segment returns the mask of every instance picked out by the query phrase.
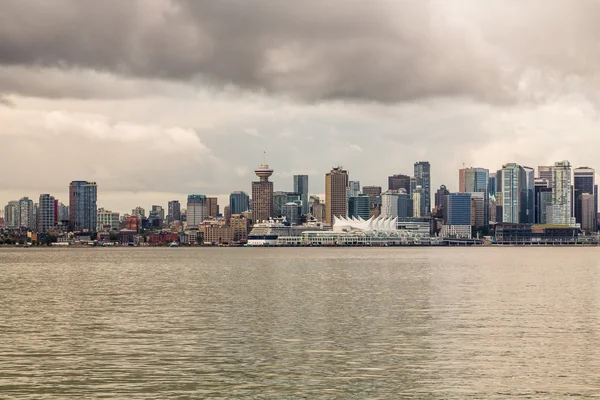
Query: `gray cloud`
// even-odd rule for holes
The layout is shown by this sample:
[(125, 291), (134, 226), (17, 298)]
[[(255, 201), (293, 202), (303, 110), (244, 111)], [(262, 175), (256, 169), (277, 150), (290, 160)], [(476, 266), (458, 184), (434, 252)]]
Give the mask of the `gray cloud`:
[[(546, 68), (563, 73), (584, 74), (588, 72), (580, 56), (566, 67), (564, 57), (573, 39), (594, 36), (595, 21), (584, 15), (598, 15), (599, 5), (582, 0), (564, 19), (566, 8), (555, 4), (545, 5), (543, 13), (529, 3), (512, 4), (492, 2), (438, 2), (349, 1), (343, 2), (310, 0), (294, 3), (282, 1), (180, 1), (61, 0), (42, 2), (31, 0), (5, 0), (0, 18), (0, 65), (70, 70), (87, 69), (130, 77), (181, 81), (221, 88), (228, 85), (246, 90), (283, 95), (305, 100), (344, 99), (393, 103), (431, 97), (467, 97), (494, 103), (512, 101), (524, 90), (523, 75), (527, 68)], [(39, 91), (38, 96), (91, 96), (87, 91), (52, 88), (38, 83), (9, 85), (0, 80), (5, 92), (19, 93)], [(545, 34), (528, 34), (533, 19), (537, 31)], [(500, 27), (495, 15), (506, 17)]]

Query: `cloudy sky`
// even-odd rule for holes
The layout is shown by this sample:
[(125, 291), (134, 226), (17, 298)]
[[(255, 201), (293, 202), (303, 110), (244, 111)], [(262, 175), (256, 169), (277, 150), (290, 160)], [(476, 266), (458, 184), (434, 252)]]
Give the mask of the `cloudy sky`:
[(93, 180), (99, 184), (99, 206), (126, 213), (139, 204), (146, 208), (195, 193), (220, 196), (221, 206), (232, 190), (249, 191), (254, 169), (261, 161), (266, 150), (276, 190), (292, 190), (292, 174), (309, 174), (311, 193), (324, 193), (324, 175), (333, 165), (342, 165), (363, 185), (386, 185), (390, 173), (411, 173), (415, 160), (431, 161), (433, 189), (442, 184), (457, 190), (459, 169), (463, 164), (496, 170), (507, 161), (535, 167), (568, 158), (574, 166), (600, 167), (596, 152), (600, 145), (598, 110), (600, 103), (600, 2), (591, 1), (410, 1), (307, 0), (299, 1), (89, 0), (0, 0), (0, 131), (1, 159), (0, 204), (25, 196), (35, 198), (46, 192), (66, 201), (70, 180)]

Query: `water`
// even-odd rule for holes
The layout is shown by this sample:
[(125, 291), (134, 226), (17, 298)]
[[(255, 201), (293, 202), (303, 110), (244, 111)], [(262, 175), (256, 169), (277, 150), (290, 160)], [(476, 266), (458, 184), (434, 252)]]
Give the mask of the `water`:
[(600, 248), (537, 248), (231, 249), (98, 249), (0, 249), (0, 398), (62, 399), (67, 398), (151, 398), (366, 399), (562, 398), (600, 396)]

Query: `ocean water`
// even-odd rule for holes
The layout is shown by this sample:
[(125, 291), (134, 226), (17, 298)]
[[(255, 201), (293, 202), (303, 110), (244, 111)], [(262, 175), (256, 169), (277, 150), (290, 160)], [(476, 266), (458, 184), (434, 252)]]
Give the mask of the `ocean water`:
[(539, 248), (189, 248), (0, 249), (0, 398), (39, 399), (99, 398), (108, 399), (197, 399), (201, 398), (304, 399), (442, 399), (581, 398), (600, 397), (600, 248)]

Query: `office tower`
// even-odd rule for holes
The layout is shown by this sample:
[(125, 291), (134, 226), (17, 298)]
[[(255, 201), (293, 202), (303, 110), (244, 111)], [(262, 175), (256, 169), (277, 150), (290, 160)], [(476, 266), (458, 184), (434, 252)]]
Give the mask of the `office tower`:
[(164, 209), (162, 206), (158, 205), (152, 205), (152, 207), (151, 209), (155, 216), (155, 218), (159, 219), (160, 221), (160, 225), (161, 223), (161, 226), (165, 219), (165, 214)]
[(241, 213), (250, 210), (249, 203), (249, 196), (245, 192), (241, 191), (235, 191), (230, 194), (229, 201), (229, 207), (231, 215), (241, 214)]
[(439, 189), (436, 191), (434, 199), (435, 207), (437, 210), (443, 209), (444, 200), (445, 196), (449, 194), (450, 193), (445, 185), (441, 185)]
[(597, 221), (596, 214), (593, 213), (596, 211), (595, 195), (590, 193), (583, 193), (579, 195), (579, 201), (581, 209), (581, 228), (584, 232), (589, 233), (596, 231)]
[(360, 186), (360, 182), (358, 181), (349, 181), (348, 183), (347, 192), (347, 196), (348, 198), (357, 196), (361, 193)]
[(444, 225), (471, 225), (471, 193), (451, 193), (446, 195), (444, 201)]
[(499, 223), (503, 222), (503, 198), (502, 187), (503, 183), (502, 174), (502, 170), (498, 170), (496, 173), (496, 196), (495, 194), (496, 202), (496, 215), (495, 222)]
[(168, 202), (168, 223), (181, 220), (181, 213), (180, 202), (177, 200), (173, 200)]
[(509, 163), (502, 166), (502, 222), (509, 223), (523, 223), (524, 216), (522, 212), (524, 199), (523, 194), (526, 186), (524, 169), (520, 165), (513, 163)]
[(425, 216), (430, 214), (431, 210), (431, 186), (430, 165), (428, 161), (421, 161), (414, 164), (414, 176), (418, 178), (419, 180), (418, 184), (423, 187), (423, 196), (420, 209), (421, 216)]
[(410, 189), (408, 193), (412, 195), (412, 194), (415, 190), (417, 186), (420, 186), (420, 178), (416, 177), (410, 177)]
[(186, 215), (188, 228), (197, 228), (205, 219), (207, 215), (207, 205), (206, 196), (204, 195), (192, 194), (194, 195), (188, 195)]
[(252, 203), (253, 221), (258, 222), (266, 221), (274, 216), (273, 197), (273, 183), (269, 181), (269, 177), (273, 174), (273, 169), (270, 169), (268, 165), (262, 163), (254, 172), (259, 177), (259, 181), (252, 182)]
[[(226, 221), (230, 221), (232, 217), (231, 208), (232, 207), (228, 205), (224, 207), (224, 217)], [(237, 214), (235, 215), (239, 215), (241, 214)], [(247, 212), (249, 211), (244, 211)]]
[(538, 178), (546, 180), (549, 184), (550, 186), (548, 187), (552, 188), (552, 166), (538, 166)]
[(347, 212), (346, 189), (348, 185), (348, 172), (340, 167), (334, 167), (330, 172), (326, 174), (326, 185), (325, 189), (326, 199), (326, 223), (333, 225), (333, 216), (340, 217), (347, 217)]
[(466, 178), (465, 176), (466, 168), (463, 168), (459, 169), (459, 192), (464, 193), (462, 192), (467, 192), (466, 187)]
[(112, 231), (119, 231), (120, 216), (118, 212), (114, 212), (109, 210), (105, 210), (104, 208), (99, 208), (97, 214), (97, 231), (103, 231), (107, 230)]
[(522, 223), (533, 224), (535, 219), (535, 173), (534, 169), (529, 167), (523, 166), (524, 180), (524, 185), (522, 193), (521, 212), (521, 219), (520, 217)]
[(317, 221), (321, 222), (325, 222), (326, 218), (326, 208), (325, 204), (321, 202), (320, 198), (317, 196), (310, 196), (309, 203), (310, 207), (309, 209), (310, 213)]
[(535, 194), (535, 213), (534, 224), (546, 224), (548, 220), (547, 219), (547, 212), (548, 206), (550, 206), (552, 202), (552, 190), (549, 186), (549, 182), (545, 179), (539, 178), (535, 178), (535, 186), (534, 190)]
[(489, 198), (495, 198), (496, 194), (496, 173), (491, 173), (489, 174), (488, 183), (488, 192)]
[(471, 226), (478, 228), (486, 226), (490, 223), (486, 219), (486, 211), (487, 213), (486, 204), (488, 201), (488, 196), (486, 192), (470, 192), (471, 196)]
[(414, 190), (411, 196), (412, 201), (413, 205), (413, 217), (422, 217), (426, 216), (425, 212), (426, 212), (424, 204), (425, 200), (425, 192), (422, 186), (418, 185)]
[(69, 187), (69, 229), (72, 231), (93, 231), (96, 229), (97, 207), (97, 186), (95, 182), (81, 181), (72, 181)]
[[(574, 199), (575, 203), (574, 212), (576, 222), (580, 224), (583, 230), (583, 221), (586, 220), (587, 225), (585, 231), (588, 232), (596, 231), (597, 227), (595, 223), (590, 227), (589, 225), (590, 216), (583, 213), (582, 195), (586, 193), (593, 195), (594, 208), (585, 207), (589, 214), (597, 215), (598, 200), (596, 195), (597, 189), (597, 185), (595, 185), (595, 173), (594, 169), (586, 167), (581, 167), (574, 169), (574, 182), (573, 186), (574, 192)], [(586, 202), (590, 199), (586, 197)], [(591, 218), (595, 221), (597, 219)]]
[(410, 193), (410, 181), (411, 177), (406, 175), (397, 174), (388, 177), (388, 190), (394, 190), (405, 189), (407, 193)]
[(389, 190), (381, 194), (381, 210), (380, 215), (384, 217), (397, 217), (399, 213), (398, 207), (399, 205), (399, 192), (396, 190)]
[(34, 205), (32, 200), (27, 197), (23, 197), (18, 201), (19, 207), (19, 227), (23, 228), (27, 228), (29, 230), (34, 230), (35, 228), (34, 209)]
[(279, 217), (283, 216), (282, 211), (282, 206), (286, 204), (288, 202), (287, 197), (288, 199), (288, 193), (284, 191), (275, 191), (272, 196), (273, 200), (273, 216), (278, 217)]
[(551, 212), (547, 213), (549, 222), (553, 224), (573, 226), (575, 223), (575, 219), (571, 215), (571, 165), (567, 160), (556, 162), (552, 168), (552, 204), (550, 208)]
[(293, 192), (300, 194), (302, 203), (301, 213), (305, 215), (309, 213), (308, 182), (308, 175), (293, 175)]
[(299, 218), (301, 210), (301, 205), (293, 202), (289, 202), (281, 206), (281, 215), (285, 218), (288, 223), (293, 224), (299, 224)]
[(370, 217), (370, 200), (369, 195), (365, 194), (359, 194), (349, 198), (349, 203), (348, 216), (357, 218), (359, 217), (367, 221)]
[(146, 218), (145, 209), (139, 206), (135, 207), (137, 208), (132, 209), (132, 211), (131, 215), (137, 217), (140, 221)]
[[(233, 230), (233, 240), (236, 242), (246, 242), (248, 236), (250, 225), (250, 221), (244, 216), (239, 214), (235, 214), (230, 216), (230, 226)], [(229, 209), (229, 206), (224, 207)]]
[(39, 203), (37, 225), (37, 229), (39, 233), (44, 233), (51, 228), (55, 227), (55, 198), (48, 194), (41, 194), (39, 198)]
[(486, 200), (483, 205), (484, 211), (484, 221), (488, 224), (490, 219), (489, 204), (487, 198), (489, 190), (489, 170), (482, 168), (462, 168), (463, 182), (462, 188), (464, 192), (475, 193), (484, 193), (486, 196)]
[(15, 229), (20, 227), (20, 218), (19, 201), (10, 201), (5, 207), (4, 215), (5, 221), (5, 227), (8, 229)]
[(207, 197), (207, 217), (213, 217), (211, 218), (217, 217), (219, 213), (219, 209), (218, 200), (216, 197)]
[(381, 186), (364, 186), (362, 189), (362, 193), (368, 195), (370, 200), (370, 216), (375, 216), (375, 217), (379, 216), (381, 203), (380, 198), (382, 190)]

